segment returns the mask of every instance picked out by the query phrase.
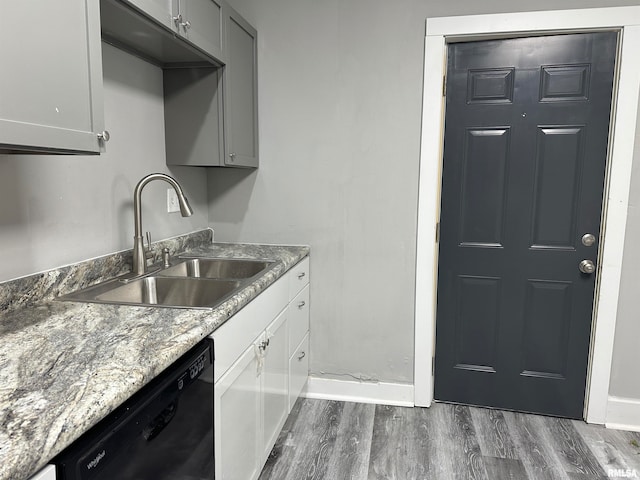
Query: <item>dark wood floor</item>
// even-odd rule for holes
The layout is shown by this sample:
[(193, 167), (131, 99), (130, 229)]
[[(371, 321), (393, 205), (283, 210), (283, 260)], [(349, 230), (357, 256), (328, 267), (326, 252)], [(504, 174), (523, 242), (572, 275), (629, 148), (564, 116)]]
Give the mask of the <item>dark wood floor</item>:
[(260, 480), (362, 480), (486, 479), (579, 480), (617, 478), (640, 478), (640, 433), (612, 430), (576, 421), (487, 409), (436, 403), (430, 408), (410, 408), (304, 399), (299, 398), (260, 476)]

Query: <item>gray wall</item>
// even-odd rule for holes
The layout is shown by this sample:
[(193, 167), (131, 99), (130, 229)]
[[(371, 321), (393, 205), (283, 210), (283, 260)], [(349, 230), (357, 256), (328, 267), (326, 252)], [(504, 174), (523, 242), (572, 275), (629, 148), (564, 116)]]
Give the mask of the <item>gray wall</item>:
[[(259, 30), (260, 168), (257, 172), (211, 170), (208, 175), (210, 224), (216, 231), (216, 240), (305, 243), (312, 245), (312, 326), (311, 368), (314, 375), (349, 379), (353, 377), (393, 382), (413, 382), (414, 323), (413, 318), (417, 203), (425, 18), (435, 16), (624, 5), (638, 5), (638, 1), (584, 0), (542, 0), (537, 2), (409, 0), (391, 2), (380, 0), (271, 0), (232, 0), (233, 5)], [(621, 361), (615, 377), (621, 382), (636, 377), (636, 367)], [(630, 315), (621, 315), (618, 329), (638, 333), (637, 323)], [(630, 287), (621, 302), (629, 314), (637, 303)], [(640, 398), (640, 385), (626, 393)], [(619, 348), (635, 353), (628, 344)], [(640, 231), (640, 217), (633, 228)]]
[[(169, 172), (165, 164), (162, 76), (160, 69), (104, 44), (103, 57), (105, 99), (105, 121), (112, 138), (107, 147), (107, 153), (99, 156), (18, 156), (0, 155), (0, 281), (133, 247), (133, 189), (140, 178), (153, 171)], [(196, 214), (186, 219), (175, 213), (166, 214), (166, 183), (154, 182), (146, 187), (143, 196), (143, 226), (157, 240), (207, 227), (206, 176), (201, 168), (174, 168), (170, 170), (182, 184)]]

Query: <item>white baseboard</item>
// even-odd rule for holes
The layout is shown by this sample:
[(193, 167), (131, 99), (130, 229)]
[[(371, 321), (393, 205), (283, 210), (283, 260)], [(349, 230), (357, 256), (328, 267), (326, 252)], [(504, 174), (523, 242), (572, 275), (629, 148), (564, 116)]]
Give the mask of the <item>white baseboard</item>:
[(608, 428), (640, 432), (640, 400), (622, 397), (609, 396), (608, 400), (605, 426)]
[(316, 377), (309, 377), (306, 387), (302, 394), (305, 398), (343, 401), (363, 403), (371, 403), (387, 405), (414, 407), (414, 385), (378, 382), (362, 382), (320, 378)]

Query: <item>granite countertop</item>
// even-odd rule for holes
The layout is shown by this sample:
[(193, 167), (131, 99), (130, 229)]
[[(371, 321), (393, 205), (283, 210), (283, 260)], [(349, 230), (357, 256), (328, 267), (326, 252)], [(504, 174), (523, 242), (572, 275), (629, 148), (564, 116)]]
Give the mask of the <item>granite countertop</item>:
[(263, 274), (216, 308), (207, 310), (143, 307), (57, 301), (47, 297), (12, 309), (1, 303), (4, 310), (0, 314), (0, 480), (26, 479), (200, 341), (207, 336), (309, 253), (309, 247), (235, 244), (206, 244), (189, 249), (189, 254), (207, 257), (260, 258), (276, 260)]

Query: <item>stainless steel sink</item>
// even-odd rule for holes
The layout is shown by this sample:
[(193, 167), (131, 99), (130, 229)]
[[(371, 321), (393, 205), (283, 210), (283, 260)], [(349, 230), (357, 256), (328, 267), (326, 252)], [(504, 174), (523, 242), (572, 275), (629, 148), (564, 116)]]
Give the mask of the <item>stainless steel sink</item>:
[(211, 258), (192, 258), (185, 260), (178, 264), (158, 272), (157, 275), (173, 277), (187, 277), (202, 278), (225, 279), (245, 279), (253, 277), (267, 268), (272, 262), (264, 260), (233, 259)]
[(58, 300), (145, 306), (154, 306), (180, 308), (214, 308), (240, 289), (242, 282), (237, 280), (228, 280), (206, 279), (171, 277), (148, 276), (125, 282), (117, 279), (106, 282), (59, 297)]
[(252, 279), (270, 266), (274, 262), (266, 260), (206, 258), (177, 259), (181, 262), (165, 269), (158, 270), (141, 277), (133, 277), (129, 274), (59, 297), (59, 300), (130, 305), (184, 308), (214, 308), (245, 286), (251, 283)]
[(95, 300), (101, 302), (124, 304), (149, 305), (196, 308), (211, 308), (240, 286), (240, 282), (234, 281), (151, 276), (135, 280), (96, 296)]

